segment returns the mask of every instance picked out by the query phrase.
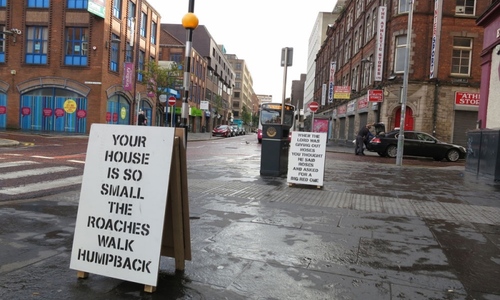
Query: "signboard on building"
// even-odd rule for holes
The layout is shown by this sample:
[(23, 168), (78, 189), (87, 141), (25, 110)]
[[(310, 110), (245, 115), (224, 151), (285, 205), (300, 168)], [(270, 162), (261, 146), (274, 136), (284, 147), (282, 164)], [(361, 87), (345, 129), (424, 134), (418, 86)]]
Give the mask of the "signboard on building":
[(332, 61), (330, 65), (330, 73), (328, 91), (328, 103), (333, 103), (334, 95), (334, 86), (335, 76), (336, 62), (334, 62)]
[(93, 124), (90, 133), (87, 152), (87, 156), (82, 183), (71, 258), (70, 268), (76, 270), (154, 286), (157, 282), (167, 197), (173, 149), (175, 129), (162, 127)]
[(89, 0), (88, 3), (88, 12), (89, 12), (102, 18), (105, 18), (105, 11), (106, 5), (105, 0)]
[(377, 25), (376, 37), (375, 58), (375, 74), (374, 81), (383, 81), (383, 72), (384, 52), (385, 38), (386, 32), (386, 28), (387, 8), (384, 6), (379, 6), (378, 10)]
[(124, 70), (122, 83), (124, 92), (125, 91), (131, 91), (133, 90), (134, 76), (135, 78), (134, 64), (131, 62), (125, 62), (124, 65)]
[(479, 106), (480, 100), (480, 93), (459, 92), (455, 92), (455, 104), (458, 105), (475, 106)]
[(326, 148), (327, 133), (323, 132), (319, 133), (294, 131), (293, 130), (292, 134), (288, 159), (288, 163), (287, 182), (294, 184), (302, 184), (319, 186), (323, 186)]
[(437, 78), (437, 72), (439, 59), (440, 39), (441, 30), (442, 14), (442, 0), (434, 0), (434, 10), (433, 27), (433, 31), (431, 48), (430, 71), (430, 79)]
[(335, 86), (334, 89), (334, 98), (337, 99), (350, 99), (351, 90), (351, 86)]
[(200, 109), (205, 110), (209, 110), (209, 102), (207, 101), (202, 100), (201, 102), (200, 100)]
[(368, 101), (371, 102), (383, 102), (383, 90), (368, 90)]
[(326, 96), (327, 84), (322, 84), (322, 88), (321, 101), (321, 105), (324, 106), (326, 102), (325, 97), (326, 99)]
[(360, 110), (367, 109), (368, 107), (368, 99), (365, 97), (363, 97), (357, 100), (357, 107), (358, 111)]

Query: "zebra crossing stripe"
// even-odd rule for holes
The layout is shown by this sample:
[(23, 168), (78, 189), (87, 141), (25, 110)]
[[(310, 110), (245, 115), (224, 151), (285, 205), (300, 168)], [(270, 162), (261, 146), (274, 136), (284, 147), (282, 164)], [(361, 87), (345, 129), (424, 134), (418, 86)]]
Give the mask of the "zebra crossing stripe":
[(19, 161), (15, 162), (10, 162), (0, 163), (0, 168), (12, 167), (21, 166), (25, 165), (38, 164), (38, 162), (30, 161)]
[(81, 184), (83, 176), (74, 176), (72, 177), (64, 178), (62, 179), (49, 181), (41, 182), (19, 186), (2, 189), (0, 189), (0, 194), (11, 195), (15, 195), (28, 193), (38, 191), (48, 190), (50, 189), (67, 187), (72, 185)]
[(33, 169), (18, 171), (9, 172), (1, 174), (0, 175), (0, 180), (5, 179), (12, 179), (16, 178), (32, 176), (48, 174), (60, 172), (62, 172), (75, 169), (74, 167), (64, 166), (59, 166), (57, 167), (49, 167), (43, 168)]

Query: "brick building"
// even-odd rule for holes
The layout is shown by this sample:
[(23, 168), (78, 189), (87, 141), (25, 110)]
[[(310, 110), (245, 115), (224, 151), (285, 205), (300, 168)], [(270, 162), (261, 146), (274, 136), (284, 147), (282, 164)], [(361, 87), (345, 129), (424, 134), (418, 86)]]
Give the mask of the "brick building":
[[(410, 57), (408, 71), (408, 88), (406, 107), (405, 129), (429, 132), (443, 141), (466, 145), (467, 131), (476, 127), (479, 98), (481, 51), (483, 40), (483, 29), (475, 25), (476, 18), (489, 6), (489, 1), (467, 0), (414, 0), (352, 0), (339, 3), (341, 12), (334, 24), (327, 29), (327, 37), (317, 55), (314, 100), (321, 104), (322, 84), (330, 84), (330, 74), (334, 74), (334, 87), (350, 87), (350, 93), (343, 93), (348, 96), (338, 99), (334, 93), (331, 97), (327, 91), (327, 103), (317, 114), (331, 117), (331, 138), (340, 142), (352, 141), (360, 127), (367, 123), (384, 122), (387, 131), (400, 127), (402, 88), (407, 58), (406, 45), (410, 44)], [(370, 102), (368, 90), (379, 90), (383, 95), (383, 102)], [(407, 39), (408, 20), (410, 7), (413, 1), (413, 17), (411, 38)]]
[[(138, 0), (107, 1), (97, 0), (81, 1), (71, 0), (50, 0), (44, 1), (0, 1), (0, 128), (15, 128), (25, 130), (88, 133), (92, 123), (125, 124), (135, 124), (138, 110), (144, 110), (151, 124), (156, 124), (161, 113), (157, 108), (156, 99), (149, 98), (141, 74), (134, 72), (138, 69), (143, 70), (149, 60), (157, 60), (160, 16), (146, 1)], [(123, 76), (126, 69), (129, 76)]]

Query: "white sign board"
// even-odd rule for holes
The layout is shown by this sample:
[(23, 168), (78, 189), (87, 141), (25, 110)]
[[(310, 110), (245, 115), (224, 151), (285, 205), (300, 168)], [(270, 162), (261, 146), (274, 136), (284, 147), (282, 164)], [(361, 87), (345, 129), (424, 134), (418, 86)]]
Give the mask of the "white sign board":
[(325, 159), (326, 149), (327, 133), (305, 132), (293, 131), (292, 134), (289, 153), (288, 162), (287, 182), (290, 183), (323, 186)]
[(175, 128), (121, 125), (93, 124), (90, 133), (77, 217), (71, 259), (70, 268), (76, 270), (154, 286), (157, 282), (167, 194), (169, 181), (175, 132)]
[(200, 101), (200, 109), (203, 110), (208, 110), (209, 108), (209, 102), (207, 101), (202, 101), (204, 100)]

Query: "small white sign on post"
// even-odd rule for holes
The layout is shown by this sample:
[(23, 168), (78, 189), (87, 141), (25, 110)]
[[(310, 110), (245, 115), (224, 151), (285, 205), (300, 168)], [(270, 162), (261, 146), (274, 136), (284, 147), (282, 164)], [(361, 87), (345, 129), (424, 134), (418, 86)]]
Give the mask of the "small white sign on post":
[(152, 286), (156, 286), (158, 274), (167, 195), (168, 190), (175, 132), (175, 128), (120, 125), (93, 124), (90, 133), (79, 204), (71, 258), (70, 269), (102, 275)]
[(288, 159), (288, 163), (287, 182), (290, 184), (301, 184), (323, 186), (326, 149), (327, 133), (305, 132), (293, 131), (292, 134)]

